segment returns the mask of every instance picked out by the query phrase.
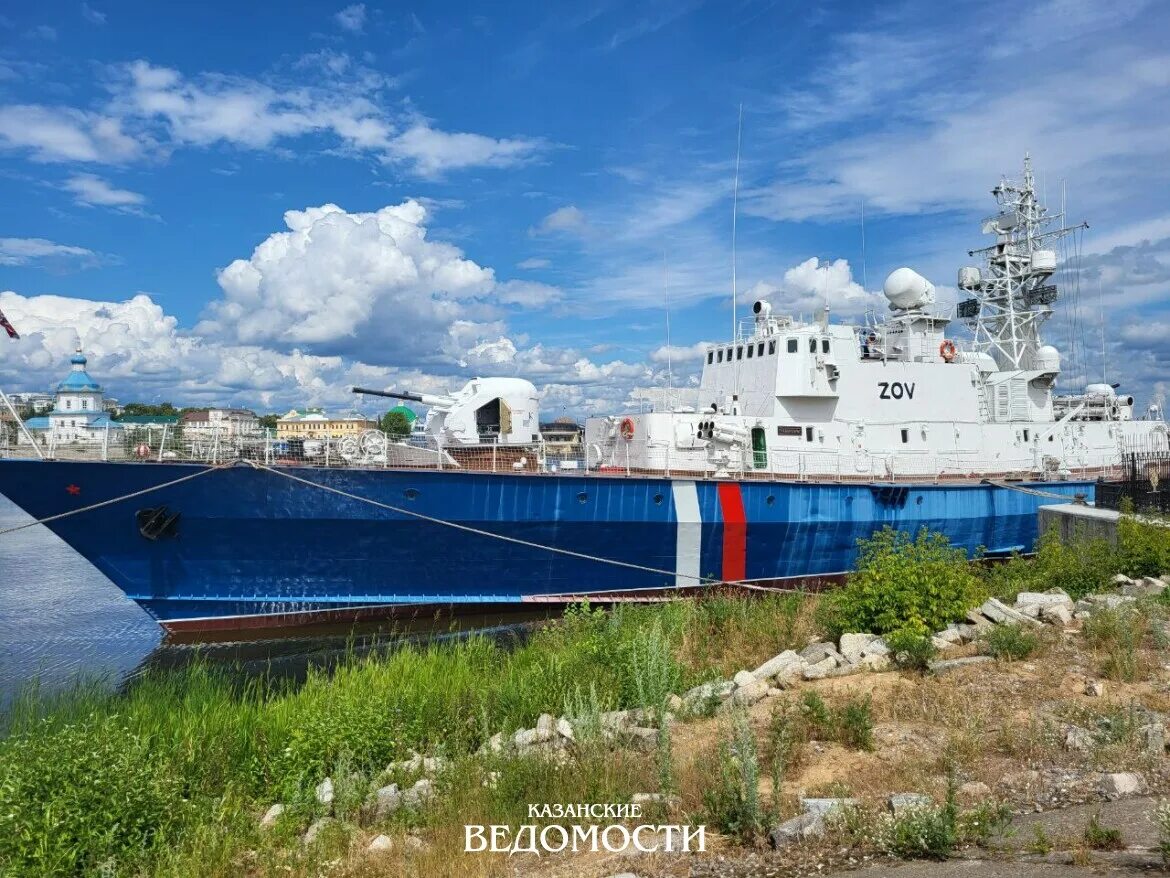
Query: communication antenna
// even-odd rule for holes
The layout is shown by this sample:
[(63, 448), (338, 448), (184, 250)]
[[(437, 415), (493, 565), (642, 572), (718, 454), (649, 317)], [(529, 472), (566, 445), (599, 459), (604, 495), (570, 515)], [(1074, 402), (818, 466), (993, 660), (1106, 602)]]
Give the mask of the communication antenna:
[(736, 237), (738, 189), (740, 172), (740, 161), (742, 137), (742, 116), (743, 106), (741, 101), (739, 105), (737, 132), (737, 145), (733, 194), (732, 239), (731, 243), (732, 259), (731, 271), (732, 275), (732, 330), (731, 341), (736, 341), (737, 325)]
[[(668, 401), (669, 403), (673, 390), (672, 379), (672, 359), (671, 338), (670, 305), (666, 251), (664, 247), (663, 254), (663, 280), (666, 317), (666, 340)], [(672, 401), (670, 408), (674, 408)]]
[(1099, 309), (1100, 330), (1102, 357), (1102, 383), (1108, 383), (1106, 375), (1107, 371), (1106, 348), (1105, 323), (1105, 315), (1103, 303), (1103, 296), (1101, 279), (1099, 274), (1098, 279)]
[(863, 288), (868, 292), (866, 257), (865, 220), (865, 200), (861, 201), (861, 247), (863, 278)]

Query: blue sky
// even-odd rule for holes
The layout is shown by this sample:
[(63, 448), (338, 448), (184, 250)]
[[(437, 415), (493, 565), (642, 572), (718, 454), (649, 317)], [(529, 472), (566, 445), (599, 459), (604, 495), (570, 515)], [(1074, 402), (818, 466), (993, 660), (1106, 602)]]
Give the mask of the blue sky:
[(120, 398), (244, 404), (267, 410), (305, 403), (347, 406), (350, 383), (435, 389), (457, 386), (473, 374), (520, 374), (544, 387), (546, 415), (620, 409), (632, 388), (664, 381), (668, 289), (676, 380), (694, 376), (696, 345), (730, 332), (730, 223), (738, 106), (744, 106), (737, 266), (741, 307), (762, 293), (781, 310), (809, 314), (827, 300), (842, 320), (860, 320), (889, 270), (907, 263), (928, 276), (951, 301), (955, 272), (980, 241), (978, 220), (995, 209), (987, 190), (1029, 150), (1052, 208), (1066, 191), (1070, 216), (1093, 224), (1080, 242), (1080, 273), (1066, 276), (1066, 313), (1049, 324), (1049, 338), (1064, 349), (1068, 384), (1101, 375), (1099, 280), (1110, 329), (1108, 376), (1143, 398), (1162, 388), (1168, 343), (1170, 11), (1154, 2), (934, 3), (616, 3), (381, 6), (377, 4), (132, 4), (95, 1), (7, 8), (0, 25), (0, 306), (25, 337), (0, 347), (0, 380), (8, 389), (39, 389), (58, 377), (68, 352), (79, 341), (91, 355), (91, 370)]

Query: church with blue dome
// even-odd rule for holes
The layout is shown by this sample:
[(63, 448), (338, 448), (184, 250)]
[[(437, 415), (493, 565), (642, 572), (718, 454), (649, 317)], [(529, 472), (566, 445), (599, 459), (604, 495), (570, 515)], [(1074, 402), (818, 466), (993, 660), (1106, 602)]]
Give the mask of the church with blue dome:
[(79, 348), (71, 359), (71, 371), (56, 387), (55, 405), (47, 415), (28, 419), (24, 426), (43, 442), (50, 445), (83, 442), (103, 442), (111, 431), (122, 430), (122, 424), (112, 420), (104, 408), (104, 390), (86, 371), (87, 359)]

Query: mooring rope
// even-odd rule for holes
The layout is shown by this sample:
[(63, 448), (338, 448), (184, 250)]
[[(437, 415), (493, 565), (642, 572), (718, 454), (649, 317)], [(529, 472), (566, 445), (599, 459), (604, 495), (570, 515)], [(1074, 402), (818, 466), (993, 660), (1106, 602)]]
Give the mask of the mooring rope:
[(982, 483), (997, 487), (1016, 491), (1030, 495), (1049, 498), (1063, 500), (1070, 503), (1075, 498), (1070, 498), (1068, 495), (1026, 487), (1005, 482), (996, 481), (991, 479), (984, 479)]
[[(590, 554), (522, 539), (474, 527), (368, 498), (331, 486), (323, 484), (253, 461), (245, 461), (252, 467), (270, 472), (278, 476), (376, 507), (461, 531), (526, 547), (594, 562), (675, 578), (677, 572)], [(728, 581), (712, 577), (688, 577), (696, 580), (696, 585), (707, 587), (725, 586), (768, 592), (799, 592), (804, 590), (767, 587), (752, 584), (751, 580), (739, 581)]]
[(234, 465), (234, 462), (224, 462), (170, 481), (113, 498), (68, 511), (0, 530), (0, 537), (38, 525), (45, 524), (142, 496), (185, 482)]

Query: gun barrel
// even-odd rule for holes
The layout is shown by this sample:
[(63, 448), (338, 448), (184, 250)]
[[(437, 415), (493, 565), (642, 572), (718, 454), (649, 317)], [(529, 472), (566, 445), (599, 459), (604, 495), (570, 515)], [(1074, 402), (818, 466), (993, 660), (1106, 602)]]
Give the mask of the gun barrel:
[(350, 388), (353, 393), (371, 395), (408, 401), (430, 406), (442, 406), (452, 404), (452, 398), (445, 396), (436, 396), (428, 394), (420, 394), (404, 391), (386, 391), (355, 387)]

